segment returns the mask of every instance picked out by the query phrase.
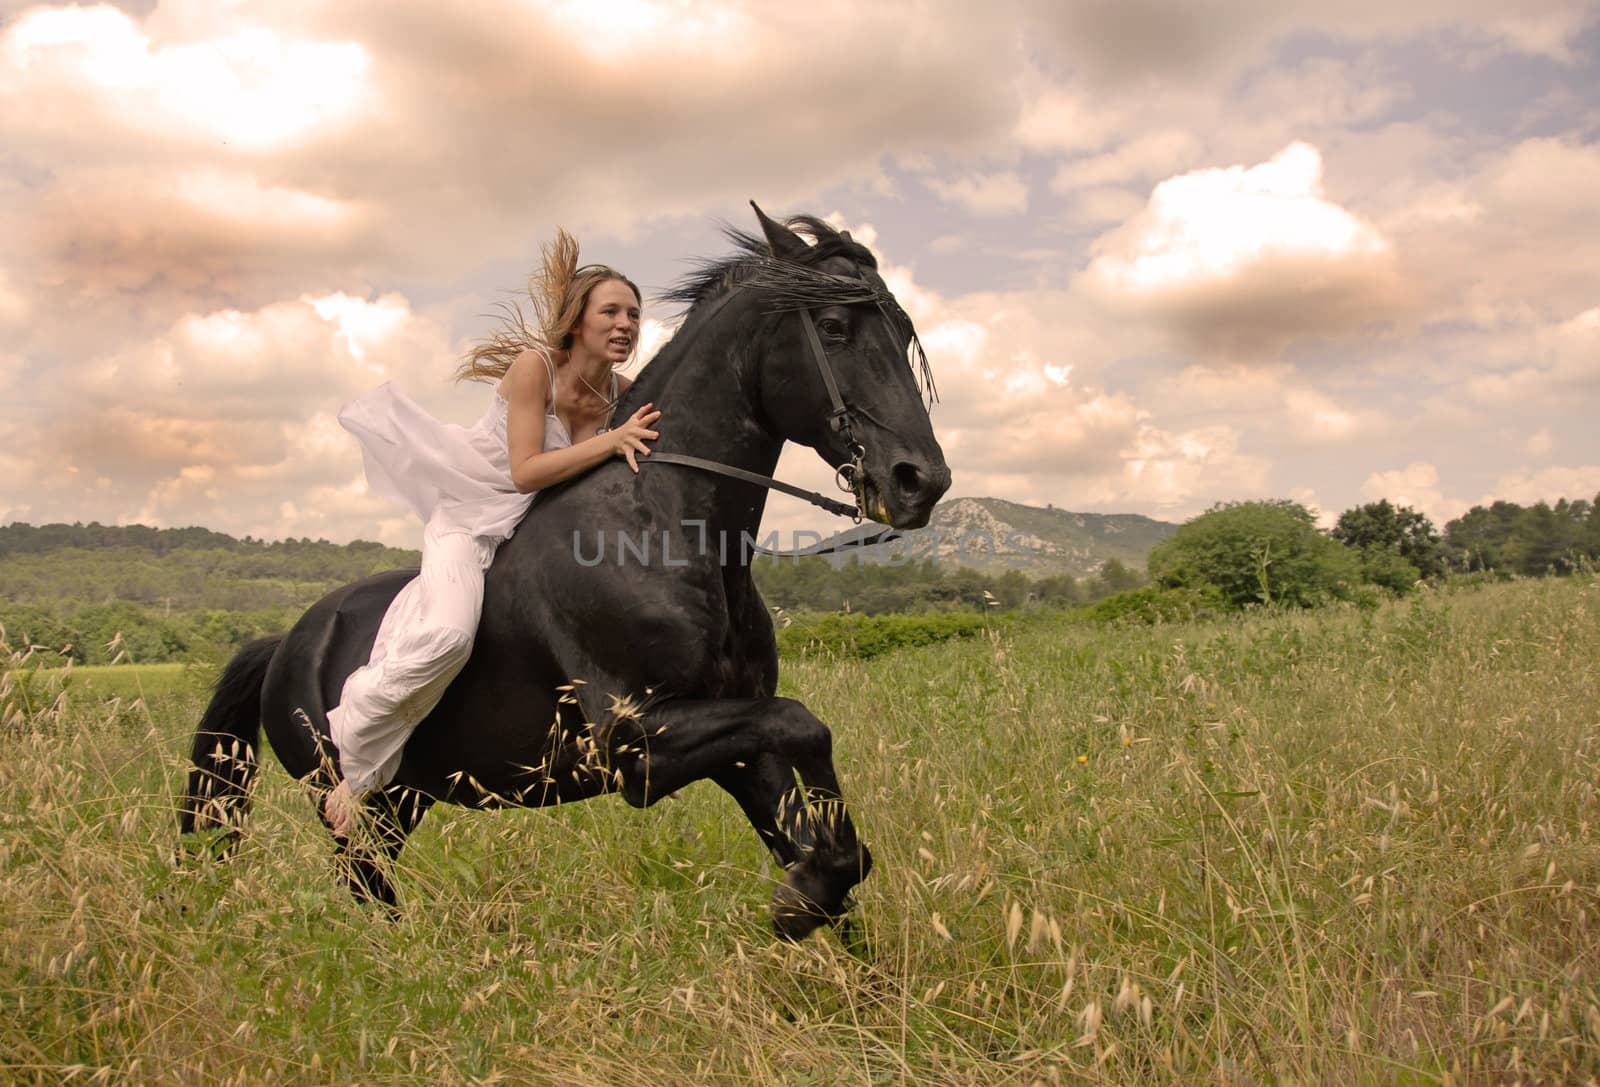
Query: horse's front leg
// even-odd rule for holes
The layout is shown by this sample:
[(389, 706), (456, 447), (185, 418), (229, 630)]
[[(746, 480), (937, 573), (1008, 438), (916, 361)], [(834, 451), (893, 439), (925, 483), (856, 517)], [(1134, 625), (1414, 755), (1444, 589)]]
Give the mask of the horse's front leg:
[(737, 765), (725, 773), (714, 775), (713, 780), (735, 799), (777, 862), (786, 869), (802, 860), (815, 844), (808, 823), (802, 816), (804, 807), (797, 792), (795, 766), (776, 754), (766, 753), (743, 765)]
[[(786, 839), (795, 858), (773, 896), (773, 923), (780, 937), (799, 940), (824, 923), (838, 922), (847, 908), (850, 890), (868, 875), (872, 862), (843, 801), (832, 758), (830, 730), (800, 703), (783, 697), (739, 700), (679, 700), (652, 705), (641, 715), (616, 717), (605, 745), (625, 799), (642, 808), (695, 781), (708, 778), (745, 787), (733, 793), (747, 812), (756, 809), (752, 822), (769, 845)], [(789, 766), (798, 773), (802, 790), (783, 780)], [(809, 851), (795, 843), (809, 842)]]

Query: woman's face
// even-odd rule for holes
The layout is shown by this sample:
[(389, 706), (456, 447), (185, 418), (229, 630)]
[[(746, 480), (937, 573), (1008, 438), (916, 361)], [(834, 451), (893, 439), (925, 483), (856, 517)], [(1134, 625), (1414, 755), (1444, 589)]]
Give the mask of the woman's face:
[(589, 294), (583, 315), (573, 332), (573, 357), (582, 354), (604, 358), (614, 366), (628, 360), (637, 342), (641, 310), (639, 301), (629, 286), (621, 280), (607, 280), (595, 286)]

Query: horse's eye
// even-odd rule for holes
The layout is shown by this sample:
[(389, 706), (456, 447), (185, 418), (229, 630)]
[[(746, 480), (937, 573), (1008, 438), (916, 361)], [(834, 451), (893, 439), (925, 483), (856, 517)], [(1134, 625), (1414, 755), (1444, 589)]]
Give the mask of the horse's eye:
[(823, 318), (818, 323), (818, 329), (822, 334), (835, 339), (844, 339), (846, 330), (842, 322), (834, 318)]

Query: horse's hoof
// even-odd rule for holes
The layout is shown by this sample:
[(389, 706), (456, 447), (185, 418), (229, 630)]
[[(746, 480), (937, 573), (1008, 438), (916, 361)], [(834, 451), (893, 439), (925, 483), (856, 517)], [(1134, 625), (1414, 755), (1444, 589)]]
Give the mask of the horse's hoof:
[(850, 892), (870, 865), (870, 856), (863, 847), (858, 861), (846, 867), (823, 863), (818, 854), (789, 868), (773, 892), (771, 905), (774, 930), (780, 938), (796, 942), (808, 936), (824, 924), (838, 926), (855, 902)]
[(784, 881), (775, 888), (772, 898), (772, 921), (775, 932), (782, 939), (792, 942), (799, 942), (823, 925), (837, 920), (837, 916), (820, 907), (802, 891), (790, 883), (790, 879), (787, 875)]

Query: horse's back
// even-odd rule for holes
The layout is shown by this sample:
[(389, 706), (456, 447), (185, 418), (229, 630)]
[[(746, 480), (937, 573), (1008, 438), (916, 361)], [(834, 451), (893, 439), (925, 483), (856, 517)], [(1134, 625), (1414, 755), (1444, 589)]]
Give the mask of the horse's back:
[(317, 767), (324, 744), (329, 753), (327, 711), (339, 702), (347, 675), (366, 663), (382, 619), (394, 597), (419, 573), (415, 568), (383, 572), (333, 590), (310, 607), (292, 627), (269, 666), (262, 694), (263, 723), (276, 753), (292, 776), (301, 777)]
[(538, 661), (538, 672), (553, 685), (581, 681), (580, 693), (591, 716), (605, 712), (612, 697), (750, 697), (775, 681), (775, 646), (770, 621), (746, 570), (703, 561), (718, 552), (719, 541), (707, 538), (703, 512), (674, 499), (670, 504), (635, 491), (638, 478), (618, 460), (581, 479), (541, 493), (521, 528), (501, 549), (490, 571), (480, 641), (515, 648), (522, 659)]

